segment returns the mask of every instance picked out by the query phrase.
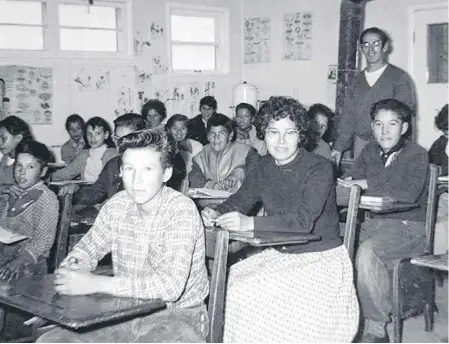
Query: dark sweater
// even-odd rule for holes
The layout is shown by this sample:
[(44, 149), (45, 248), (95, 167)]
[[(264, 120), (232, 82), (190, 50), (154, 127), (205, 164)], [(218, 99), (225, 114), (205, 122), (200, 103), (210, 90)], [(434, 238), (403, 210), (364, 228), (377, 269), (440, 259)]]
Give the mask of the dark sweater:
[(202, 119), (202, 115), (201, 114), (189, 120), (188, 125), (188, 129), (187, 138), (189, 138), (198, 141), (204, 146), (208, 144), (209, 142), (207, 136), (207, 130), (205, 125)]
[(380, 155), (381, 147), (375, 142), (371, 142), (366, 145), (354, 163), (351, 169), (342, 177), (345, 178), (350, 176), (354, 179), (367, 179), (368, 189), (365, 195), (391, 197), (399, 201), (414, 202), (419, 203), (419, 207), (411, 210), (393, 213), (379, 214), (373, 214), (373, 217), (418, 221), (425, 221), (429, 175), (429, 168), (428, 155), (425, 149), (414, 143), (407, 141), (403, 148), (390, 165), (386, 167), (382, 164)]
[[(73, 202), (76, 203), (86, 205), (93, 205), (101, 203), (107, 199), (109, 199), (119, 191), (123, 190), (123, 184), (120, 175), (121, 160), (119, 156), (108, 161), (102, 170), (97, 180), (94, 184), (83, 187), (74, 194)], [(181, 155), (179, 153), (174, 156), (173, 165), (173, 173), (171, 178), (166, 184), (179, 192), (182, 181), (186, 178), (186, 168), (185, 163)]]
[(333, 148), (338, 151), (343, 152), (350, 148), (355, 135), (359, 136), (364, 140), (369, 141), (373, 138), (371, 126), (370, 108), (377, 102), (381, 100), (390, 98), (399, 100), (409, 105), (412, 109), (416, 109), (416, 97), (414, 83), (410, 76), (403, 70), (393, 65), (389, 64), (376, 82), (372, 87), (367, 83), (364, 71), (357, 74), (348, 87), (348, 92), (341, 116), (339, 120), (337, 129), (338, 133), (338, 137)]
[(442, 135), (434, 142), (429, 151), (429, 162), (442, 167), (441, 175), (444, 176), (448, 175), (448, 157), (445, 151), (446, 146), (448, 142), (448, 138), (444, 135)]
[(305, 150), (301, 148), (297, 157), (291, 162), (285, 165), (278, 166), (270, 155), (262, 157), (257, 169), (253, 170), (244, 181), (240, 189), (226, 201), (215, 209), (222, 214), (235, 210), (246, 215), (256, 202), (261, 201), (268, 216), (254, 217), (255, 231), (273, 231), (307, 233), (311, 233), (321, 236), (321, 241), (297, 245), (288, 245), (285, 251), (280, 252), (297, 253), (322, 251), (334, 248), (342, 244), (339, 235), (339, 228), (336, 204), (336, 194), (333, 175), (333, 167), (330, 161)]

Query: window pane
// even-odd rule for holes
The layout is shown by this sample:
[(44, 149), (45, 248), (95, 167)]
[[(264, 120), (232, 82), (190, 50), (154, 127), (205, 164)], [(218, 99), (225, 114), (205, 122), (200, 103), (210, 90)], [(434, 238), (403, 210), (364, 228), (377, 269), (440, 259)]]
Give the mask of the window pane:
[(105, 7), (70, 5), (65, 5), (61, 4), (59, 7), (59, 15), (60, 25), (66, 27), (78, 27), (95, 28), (116, 29), (116, 8), (112, 7)]
[(432, 24), (427, 26), (427, 37), (428, 41), (427, 50), (427, 60), (429, 77), (428, 79), (428, 83), (448, 83), (448, 23), (443, 23), (441, 24)]
[(44, 46), (43, 41), (43, 31), (42, 27), (32, 27), (10, 26), (0, 26), (0, 49), (16, 49), (39, 50), (43, 50)]
[(216, 70), (215, 61), (215, 46), (203, 46), (181, 45), (172, 45), (172, 60), (173, 70)]
[(60, 40), (61, 50), (82, 51), (100, 51), (113, 52), (117, 51), (117, 39), (115, 31), (105, 30), (74, 29), (60, 29)]
[(171, 37), (173, 41), (190, 42), (208, 42), (212, 43), (215, 42), (215, 19), (211, 17), (203, 17), (181, 16), (171, 15)]
[(42, 2), (15, 1), (0, 1), (0, 23), (25, 24), (42, 25)]

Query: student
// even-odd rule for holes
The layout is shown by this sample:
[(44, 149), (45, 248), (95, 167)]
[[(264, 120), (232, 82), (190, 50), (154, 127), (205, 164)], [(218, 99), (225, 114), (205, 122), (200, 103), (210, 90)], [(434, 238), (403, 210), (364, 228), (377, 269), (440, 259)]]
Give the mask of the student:
[(92, 117), (86, 124), (86, 129), (87, 145), (86, 149), (82, 150), (70, 164), (52, 174), (52, 180), (56, 181), (61, 180), (71, 180), (81, 175), (81, 179), (92, 183), (96, 181), (104, 166), (108, 161), (118, 155), (111, 138), (112, 131), (108, 123), (102, 117)]
[(193, 167), (189, 176), (190, 186), (194, 188), (206, 188), (231, 191), (229, 192), (235, 192), (240, 186), (247, 173), (255, 166), (258, 159), (258, 154), (253, 148), (245, 144), (235, 142), (235, 122), (223, 114), (215, 113), (210, 118), (207, 124), (208, 135), (208, 139), (210, 143), (205, 146), (202, 151), (193, 158)]
[[(320, 241), (267, 249), (231, 266), (226, 294), (226, 306), (224, 330), (224, 342), (351, 342), (357, 331), (359, 311), (353, 280), (352, 264), (347, 251), (340, 240), (336, 203), (336, 195), (331, 162), (304, 149), (308, 139), (308, 123), (305, 109), (298, 101), (285, 97), (272, 97), (259, 109), (254, 121), (259, 137), (263, 137), (269, 154), (261, 158), (258, 168), (248, 175), (240, 189), (215, 209), (205, 208), (202, 213), (204, 224), (209, 227), (214, 220), (217, 226), (233, 231), (274, 231), (318, 234)], [(245, 216), (257, 201), (262, 202), (268, 216), (254, 217)]]
[(203, 145), (197, 141), (187, 138), (188, 126), (188, 118), (185, 116), (180, 114), (176, 114), (168, 119), (166, 126), (166, 130), (174, 139), (176, 147), (176, 151), (180, 153), (184, 160), (186, 165), (186, 170), (187, 174), (191, 172), (192, 166), (192, 158), (203, 150)]
[(236, 142), (244, 143), (251, 146), (256, 149), (259, 155), (263, 156), (267, 154), (267, 150), (264, 141), (257, 138), (256, 128), (252, 125), (252, 121), (256, 113), (256, 109), (251, 105), (247, 103), (239, 103), (236, 108), (236, 114), (235, 121), (237, 124), (236, 132), (237, 132)]
[(148, 128), (153, 128), (158, 126), (164, 121), (167, 116), (165, 104), (157, 99), (151, 99), (146, 102), (142, 108), (142, 115), (148, 124)]
[(357, 289), (365, 320), (365, 328), (362, 342), (389, 342), (386, 330), (386, 324), (389, 320), (392, 307), (390, 293), (390, 275), (398, 259), (405, 257), (412, 257), (423, 253), (425, 245), (425, 224), (429, 166), (427, 153), (422, 147), (409, 141), (406, 137), (412, 117), (412, 110), (404, 103), (394, 99), (385, 99), (374, 104), (371, 113), (374, 141), (365, 146), (350, 170), (343, 177), (348, 180), (339, 180), (343, 186), (360, 185), (367, 195), (389, 197), (401, 201), (419, 203), (419, 208), (394, 213), (378, 214), (363, 222), (360, 234), (360, 245), (357, 252), (356, 262), (357, 274)]
[(359, 39), (360, 49), (366, 60), (366, 68), (355, 76), (348, 88), (348, 92), (342, 112), (342, 116), (337, 128), (338, 137), (333, 147), (332, 155), (337, 165), (341, 162), (342, 153), (350, 148), (352, 141), (354, 145), (354, 156), (357, 157), (365, 145), (373, 138), (370, 126), (371, 120), (369, 116), (370, 110), (373, 104), (383, 99), (398, 99), (406, 104), (416, 111), (416, 94), (413, 80), (407, 72), (393, 65), (388, 63), (388, 55), (391, 49), (391, 43), (387, 34), (382, 30), (376, 27), (372, 27), (363, 31)]
[(6, 280), (14, 279), (19, 276), (47, 272), (47, 259), (54, 241), (58, 219), (59, 204), (55, 194), (46, 187), (42, 179), (47, 171), (47, 165), (53, 156), (44, 144), (31, 140), (24, 140), (17, 147), (15, 151), (14, 174), (15, 184), (11, 186), (0, 195), (0, 226), (28, 237), (28, 239), (9, 245), (0, 244), (1, 251), (0, 256), (0, 278)]
[(445, 151), (448, 141), (448, 104), (442, 107), (442, 108), (438, 114), (435, 118), (435, 126), (443, 133), (432, 145), (429, 151), (429, 162), (437, 165), (441, 167), (441, 173), (440, 175), (444, 176), (448, 175), (448, 157)]
[(72, 114), (66, 119), (65, 127), (71, 138), (61, 147), (61, 157), (64, 162), (68, 164), (74, 160), (74, 159), (85, 146), (84, 138), (83, 137), (85, 129), (85, 123), (83, 118), (77, 114)]
[(21, 141), (31, 140), (33, 137), (29, 126), (25, 121), (18, 117), (14, 116), (9, 116), (0, 122), (0, 150), (3, 155), (0, 161), (0, 192), (3, 185), (12, 185), (14, 182), (13, 167), (15, 156), (15, 152), (16, 148)]
[(329, 129), (332, 123), (332, 119), (334, 115), (332, 111), (326, 106), (322, 104), (315, 104), (310, 107), (307, 113), (310, 123), (310, 128), (313, 133), (312, 136), (314, 138), (313, 147), (313, 153), (320, 155), (330, 160), (331, 160), (331, 148), (329, 144), (322, 138), (330, 131)]
[(208, 139), (207, 124), (209, 119), (217, 110), (217, 102), (214, 97), (210, 96), (204, 96), (200, 101), (199, 107), (201, 114), (189, 120), (187, 137), (191, 139), (195, 140), (199, 142), (204, 146), (209, 143)]
[[(207, 331), (207, 313), (204, 301), (208, 293), (208, 282), (205, 264), (205, 245), (204, 230), (200, 216), (193, 201), (180, 193), (163, 185), (172, 174), (172, 154), (167, 135), (160, 127), (132, 133), (120, 139), (118, 145), (122, 160), (121, 175), (125, 189), (112, 197), (102, 208), (93, 226), (69, 254), (56, 272), (55, 290), (62, 295), (87, 295), (96, 293), (145, 299), (161, 298), (167, 304), (167, 308), (150, 315), (145, 315), (119, 323), (80, 332), (63, 328), (53, 329), (39, 338), (39, 342), (204, 342)], [(91, 272), (103, 256), (112, 252), (114, 277), (95, 275)], [(69, 265), (75, 258), (78, 263)]]

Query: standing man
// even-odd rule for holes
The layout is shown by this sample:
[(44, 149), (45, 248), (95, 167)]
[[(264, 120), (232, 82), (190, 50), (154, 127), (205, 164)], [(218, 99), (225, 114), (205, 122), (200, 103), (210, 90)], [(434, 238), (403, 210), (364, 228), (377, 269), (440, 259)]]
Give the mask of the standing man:
[(406, 71), (388, 63), (387, 59), (390, 48), (390, 41), (387, 34), (382, 30), (376, 27), (364, 29), (359, 39), (360, 48), (366, 60), (367, 65), (365, 69), (356, 75), (348, 87), (348, 93), (337, 129), (338, 137), (333, 147), (332, 154), (333, 160), (339, 165), (343, 152), (349, 149), (354, 141), (354, 159), (358, 156), (363, 148), (373, 137), (371, 126), (370, 112), (372, 105), (383, 99), (396, 99), (405, 103), (416, 111), (416, 96), (414, 82)]

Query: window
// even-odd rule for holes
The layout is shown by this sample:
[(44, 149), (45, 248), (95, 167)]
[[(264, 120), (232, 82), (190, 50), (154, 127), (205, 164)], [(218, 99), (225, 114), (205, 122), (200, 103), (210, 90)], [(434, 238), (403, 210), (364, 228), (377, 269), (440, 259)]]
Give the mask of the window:
[(25, 1), (10, 1), (0, 0), (0, 49), (13, 49), (44, 50), (43, 18), (43, 12), (44, 6), (41, 2)]
[(109, 57), (124, 57), (132, 55), (131, 19), (129, 20), (132, 10), (131, 0), (96, 0), (91, 6), (87, 1), (71, 0), (0, 0), (0, 49), (9, 50), (1, 53), (13, 56), (20, 53), (14, 50), (40, 50), (40, 52), (29, 52), (33, 54), (50, 56), (83, 57)]
[(118, 49), (118, 38), (117, 19), (120, 15), (120, 9), (113, 7), (102, 7), (98, 6), (92, 7), (84, 5), (79, 5), (59, 4), (59, 11), (60, 50), (83, 51), (99, 51), (116, 52)]
[(169, 37), (170, 41), (171, 70), (176, 73), (191, 72), (228, 73), (228, 21), (229, 15), (227, 9), (217, 8), (199, 8), (192, 9), (185, 6), (171, 4), (169, 8), (170, 19), (170, 33)]

